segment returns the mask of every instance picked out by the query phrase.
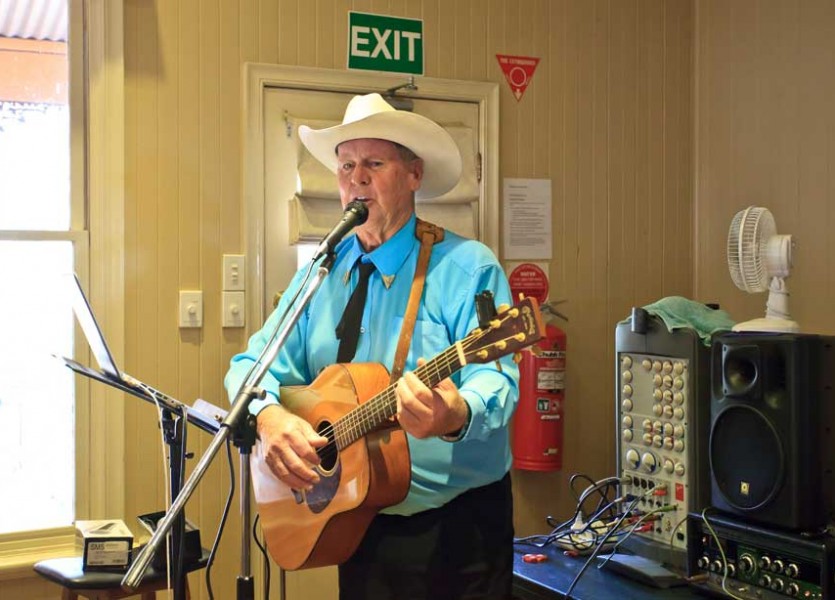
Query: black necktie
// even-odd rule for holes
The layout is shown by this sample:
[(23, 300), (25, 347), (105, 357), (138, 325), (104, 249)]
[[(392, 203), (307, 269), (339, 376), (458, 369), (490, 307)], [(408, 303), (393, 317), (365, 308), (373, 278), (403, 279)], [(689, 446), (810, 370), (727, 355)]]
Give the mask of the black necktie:
[(375, 268), (372, 262), (365, 263), (361, 262), (358, 264), (359, 278), (357, 285), (349, 299), (342, 317), (335, 330), (336, 336), (340, 341), (337, 357), (337, 363), (346, 363), (352, 360), (356, 352), (360, 327), (368, 290), (368, 280)]

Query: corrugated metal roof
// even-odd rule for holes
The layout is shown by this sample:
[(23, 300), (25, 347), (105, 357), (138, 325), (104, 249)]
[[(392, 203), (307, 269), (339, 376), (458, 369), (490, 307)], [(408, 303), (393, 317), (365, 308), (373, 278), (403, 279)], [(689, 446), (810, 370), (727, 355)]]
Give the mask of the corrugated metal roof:
[(66, 41), (68, 24), (68, 0), (0, 0), (0, 37), (6, 37), (58, 41)]

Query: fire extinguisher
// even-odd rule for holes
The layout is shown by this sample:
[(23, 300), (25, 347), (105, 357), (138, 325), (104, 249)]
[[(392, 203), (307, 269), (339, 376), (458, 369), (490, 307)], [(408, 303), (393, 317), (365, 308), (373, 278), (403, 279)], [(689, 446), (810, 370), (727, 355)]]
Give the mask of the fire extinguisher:
[(534, 471), (554, 471), (562, 468), (566, 354), (566, 333), (555, 325), (547, 322), (543, 338), (532, 347), (523, 350), (520, 363), (519, 398), (513, 422), (512, 450), (513, 454), (513, 468)]

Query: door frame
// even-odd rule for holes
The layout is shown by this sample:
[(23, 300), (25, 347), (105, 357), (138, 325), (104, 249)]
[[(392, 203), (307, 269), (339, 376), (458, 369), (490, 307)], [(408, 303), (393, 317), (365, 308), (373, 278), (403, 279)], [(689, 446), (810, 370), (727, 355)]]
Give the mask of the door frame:
[[(243, 73), (244, 138), (243, 143), (244, 250), (246, 254), (246, 328), (249, 335), (260, 328), (265, 314), (264, 306), (265, 190), (264, 104), (267, 91), (276, 88), (304, 89), (362, 94), (384, 91), (407, 82), (410, 78), (405, 75), (350, 71), (258, 63), (245, 63)], [(479, 135), (481, 154), (481, 188), (479, 212), (479, 230), (482, 234), (482, 241), (499, 257), (499, 85), (495, 83), (421, 77), (414, 80), (419, 89), (413, 97), (451, 101), (464, 101), (479, 104)]]

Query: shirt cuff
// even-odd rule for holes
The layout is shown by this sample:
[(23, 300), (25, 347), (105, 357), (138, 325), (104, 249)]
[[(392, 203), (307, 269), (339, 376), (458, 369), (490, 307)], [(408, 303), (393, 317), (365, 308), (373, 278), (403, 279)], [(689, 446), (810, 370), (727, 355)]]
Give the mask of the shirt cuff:
[(459, 441), (465, 437), (469, 429), (472, 418), (472, 410), (469, 403), (465, 399), (464, 401), (467, 408), (467, 414), (465, 422), (458, 431), (440, 436), (443, 441), (450, 442), (455, 442)]

